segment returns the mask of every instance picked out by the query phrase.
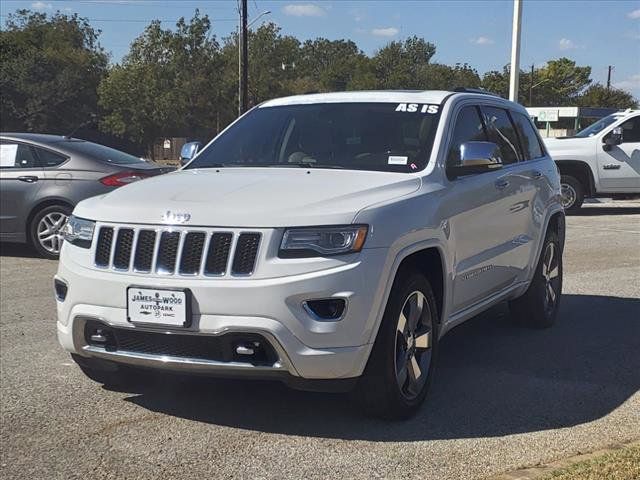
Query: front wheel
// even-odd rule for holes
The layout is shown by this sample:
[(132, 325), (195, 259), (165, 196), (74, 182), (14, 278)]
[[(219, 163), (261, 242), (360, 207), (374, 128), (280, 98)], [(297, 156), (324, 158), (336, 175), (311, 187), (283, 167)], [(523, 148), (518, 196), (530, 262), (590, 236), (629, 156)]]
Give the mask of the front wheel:
[(562, 252), (557, 233), (552, 230), (547, 233), (543, 247), (532, 281), (524, 295), (510, 302), (510, 308), (515, 321), (524, 325), (536, 328), (548, 328), (555, 323), (562, 291), (563, 270), (562, 259)]
[(424, 400), (433, 376), (436, 360), (438, 337), (437, 308), (434, 295), (429, 282), (425, 276), (415, 271), (405, 271), (399, 273), (394, 283), (381, 325), (364, 374), (358, 385), (357, 394), (366, 412), (371, 415), (394, 419), (406, 418), (414, 414)]

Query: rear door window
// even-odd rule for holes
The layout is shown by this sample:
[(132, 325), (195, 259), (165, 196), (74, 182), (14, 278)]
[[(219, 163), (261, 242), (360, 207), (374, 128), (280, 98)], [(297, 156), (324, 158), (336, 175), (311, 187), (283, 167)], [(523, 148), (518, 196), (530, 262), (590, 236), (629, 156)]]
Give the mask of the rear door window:
[(523, 153), (526, 160), (530, 160), (540, 158), (544, 156), (539, 137), (535, 130), (529, 117), (519, 112), (510, 112), (514, 121), (521, 141)]
[(510, 164), (515, 163), (522, 159), (518, 138), (515, 127), (512, 122), (507, 111), (501, 108), (487, 106), (483, 106), (482, 109), (489, 138), (489, 141), (496, 143), (499, 146), (504, 164)]

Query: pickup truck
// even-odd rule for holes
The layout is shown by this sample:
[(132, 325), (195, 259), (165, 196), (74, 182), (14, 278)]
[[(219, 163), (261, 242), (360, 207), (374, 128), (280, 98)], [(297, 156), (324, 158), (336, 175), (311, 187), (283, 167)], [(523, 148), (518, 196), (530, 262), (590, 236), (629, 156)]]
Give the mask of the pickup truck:
[(545, 144), (561, 173), (562, 204), (567, 212), (577, 211), (582, 205), (585, 198), (602, 197), (620, 198), (640, 195), (640, 110), (629, 110), (618, 112), (603, 118), (573, 136), (545, 140)]

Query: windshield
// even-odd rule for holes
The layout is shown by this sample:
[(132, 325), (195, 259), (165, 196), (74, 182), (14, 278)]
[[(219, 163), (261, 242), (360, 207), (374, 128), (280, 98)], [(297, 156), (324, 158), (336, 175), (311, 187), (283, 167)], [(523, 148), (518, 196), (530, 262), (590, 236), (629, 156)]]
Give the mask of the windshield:
[(326, 103), (256, 108), (218, 137), (193, 160), (186, 169), (232, 166), (249, 167), (259, 166), (276, 167), (333, 168), (403, 172), (414, 172), (424, 168), (428, 160), (439, 116), (439, 105), (384, 103)]
[(598, 133), (616, 121), (621, 117), (616, 114), (612, 114), (608, 116), (603, 118), (602, 118), (588, 127), (582, 130), (574, 135), (576, 137), (589, 137), (594, 135)]
[(145, 163), (145, 160), (115, 149), (105, 146), (85, 141), (70, 141), (65, 145), (69, 150), (73, 150), (85, 155), (106, 163), (120, 165)]

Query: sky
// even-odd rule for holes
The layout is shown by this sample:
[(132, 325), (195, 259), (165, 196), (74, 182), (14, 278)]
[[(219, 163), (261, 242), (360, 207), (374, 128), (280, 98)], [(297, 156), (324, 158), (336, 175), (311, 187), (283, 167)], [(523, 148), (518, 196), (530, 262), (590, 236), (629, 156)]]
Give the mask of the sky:
[[(305, 40), (320, 37), (352, 40), (369, 56), (390, 41), (417, 35), (435, 44), (438, 49), (433, 61), (449, 64), (467, 63), (482, 73), (501, 68), (510, 61), (510, 53), (513, 4), (512, 0), (438, 1), (280, 1), (248, 0), (249, 22), (257, 18), (253, 28), (268, 20), (281, 27), (283, 33)], [(546, 61), (564, 56), (576, 60), (579, 65), (591, 65), (593, 79), (606, 84), (608, 66), (613, 65), (612, 85), (630, 91), (640, 100), (640, 0), (585, 0), (579, 1), (523, 0), (521, 68), (526, 70), (531, 65), (542, 66)], [(220, 40), (236, 29), (238, 18), (238, 0), (197, 1), (185, 0), (85, 0), (63, 1), (46, 0), (30, 1), (0, 0), (0, 23), (4, 24), (7, 14), (22, 8), (52, 13), (58, 10), (65, 13), (76, 13), (90, 19), (91, 24), (102, 31), (99, 42), (111, 54), (111, 62), (118, 62), (128, 50), (129, 45), (152, 19), (161, 19), (165, 28), (173, 27), (179, 17), (190, 18), (197, 7), (212, 19), (214, 32)], [(257, 19), (264, 10), (271, 12)]]

